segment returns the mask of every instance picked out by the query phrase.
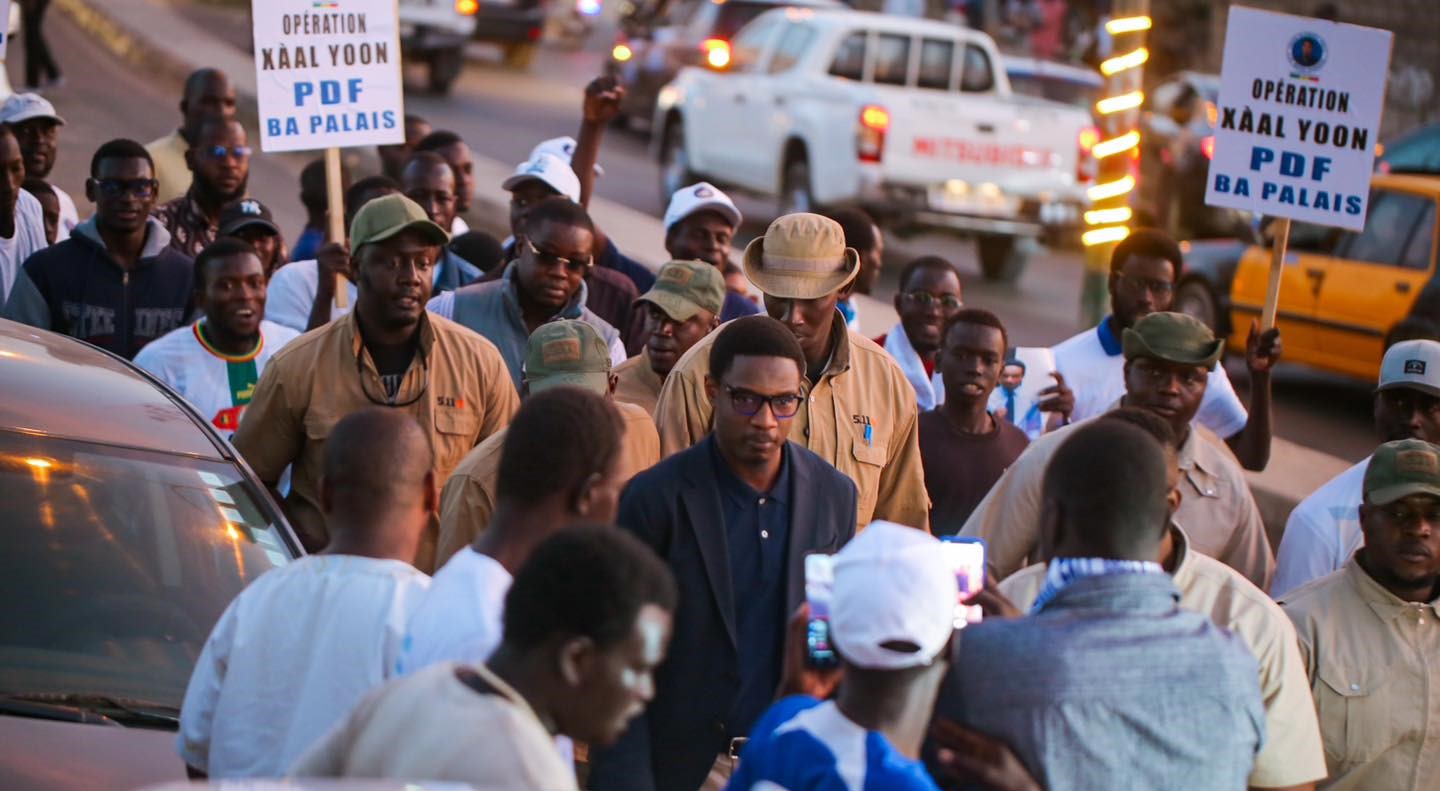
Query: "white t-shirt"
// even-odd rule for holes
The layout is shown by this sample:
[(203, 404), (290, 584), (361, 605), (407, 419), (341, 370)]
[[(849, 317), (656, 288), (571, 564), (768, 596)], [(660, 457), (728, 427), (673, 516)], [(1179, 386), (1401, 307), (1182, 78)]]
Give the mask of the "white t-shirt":
[[(444, 318), (453, 320), (455, 296), (453, 290), (438, 294), (429, 300), (426, 307), (428, 311)], [(618, 366), (627, 360), (628, 356), (623, 341), (618, 334), (609, 341), (608, 346), (612, 366)]]
[(444, 663), (390, 683), (365, 698), (341, 725), (333, 730), (294, 765), (290, 775), (298, 777), (331, 777), (449, 781), (468, 783), (478, 789), (543, 789), (547, 791), (569, 791), (578, 788), (573, 768), (558, 751), (554, 739), (522, 697), (481, 664), (472, 668), (495, 693), (482, 692), (465, 684), (455, 675), (460, 665)]
[(59, 222), (57, 228), (56, 242), (64, 241), (69, 238), (72, 231), (79, 224), (80, 220), (77, 207), (70, 195), (58, 186), (52, 184), (50, 185), (56, 196), (59, 206)]
[(399, 664), (400, 675), (411, 675), (437, 663), (448, 662), (479, 664), (487, 660), (502, 640), (503, 601), (513, 581), (512, 575), (493, 558), (466, 547), (458, 552), (436, 572), (431, 585), (410, 619)]
[(1365, 471), (1370, 461), (1368, 457), (1320, 487), (1293, 509), (1287, 521), (1278, 551), (1276, 572), (1271, 587), (1271, 595), (1276, 599), (1308, 582), (1343, 568), (1357, 549), (1363, 545), (1358, 509), (1363, 499), (1363, 487)]
[(302, 753), (334, 727), (366, 694), (394, 675), (407, 620), (431, 579), (405, 562), (344, 555), (312, 555), (261, 575), (232, 602), (214, 628), (195, 667), (183, 703), (176, 749), (183, 761), (217, 778), (280, 777)]
[[(174, 389), (202, 414), (228, 440), (238, 427), (240, 417), (253, 391), (253, 386), (273, 355), (301, 333), (293, 329), (267, 320), (260, 324), (261, 342), (255, 353), (241, 358), (229, 358), (207, 348), (198, 337), (199, 322), (176, 329), (148, 344), (136, 356), (133, 362)], [(239, 393), (233, 392), (231, 366), (245, 367), (246, 362), (253, 362), (253, 378), (248, 391)]]
[[(301, 332), (306, 331), (310, 315), (319, 287), (319, 276), (318, 261), (312, 259), (293, 262), (281, 267), (274, 272), (267, 286), (266, 319)], [(357, 290), (353, 281), (345, 280), (349, 299), (346, 307), (337, 307), (332, 300), (329, 320), (333, 320), (348, 313), (353, 308), (357, 295)]]
[(30, 255), (49, 246), (45, 237), (43, 209), (38, 200), (27, 191), (21, 190), (17, 196), (14, 234), (9, 239), (0, 237), (0, 307), (7, 301), (21, 267)]
[[(1071, 417), (1072, 422), (1091, 418), (1109, 411), (1126, 393), (1123, 354), (1109, 355), (1102, 345), (1096, 328), (1090, 328), (1052, 348), (1057, 369), (1075, 395), (1075, 409)], [(1217, 364), (1210, 372), (1205, 394), (1195, 420), (1222, 438), (1229, 438), (1244, 429), (1249, 416), (1236, 394), (1223, 365)]]

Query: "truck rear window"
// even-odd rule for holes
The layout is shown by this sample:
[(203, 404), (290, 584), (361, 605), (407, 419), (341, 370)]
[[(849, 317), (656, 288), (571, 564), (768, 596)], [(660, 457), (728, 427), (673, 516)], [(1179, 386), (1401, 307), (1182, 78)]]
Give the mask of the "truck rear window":
[(904, 86), (907, 82), (911, 41), (909, 37), (891, 34), (880, 34), (876, 40), (877, 45), (875, 57), (873, 82), (877, 84)]

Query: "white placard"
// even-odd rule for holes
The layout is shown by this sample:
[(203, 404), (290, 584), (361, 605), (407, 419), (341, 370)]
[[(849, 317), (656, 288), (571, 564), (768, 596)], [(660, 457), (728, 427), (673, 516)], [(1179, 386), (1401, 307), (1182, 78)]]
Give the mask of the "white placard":
[(262, 150), (275, 152), (404, 143), (403, 90), (396, 0), (253, 0), (255, 56)]
[(1382, 111), (1393, 36), (1390, 31), (1231, 6), (1228, 19), (1214, 145), (1206, 192), (1206, 204), (1356, 230), (1363, 229)]

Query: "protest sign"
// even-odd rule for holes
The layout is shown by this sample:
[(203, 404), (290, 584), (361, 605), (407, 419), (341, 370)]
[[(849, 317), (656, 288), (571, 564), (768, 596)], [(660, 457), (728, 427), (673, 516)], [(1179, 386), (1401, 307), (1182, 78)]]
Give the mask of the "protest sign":
[(1217, 101), (1213, 153), (1207, 181), (1206, 204), (1280, 217), (1273, 228), (1274, 248), (1262, 327), (1273, 325), (1291, 219), (1359, 231), (1364, 227), (1393, 37), (1389, 31), (1232, 6), (1228, 17), (1220, 89)]
[(308, 150), (403, 143), (403, 90), (396, 0), (252, 0), (254, 45), (262, 150), (269, 152)]

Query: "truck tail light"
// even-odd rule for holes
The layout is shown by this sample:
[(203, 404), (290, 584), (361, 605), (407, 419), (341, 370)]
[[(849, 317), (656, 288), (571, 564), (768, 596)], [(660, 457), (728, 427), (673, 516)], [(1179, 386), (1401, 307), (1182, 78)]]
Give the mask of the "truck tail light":
[(477, 13), (479, 6), (478, 0), (455, 0), (454, 8), (457, 13), (467, 16), (472, 16)]
[(711, 38), (703, 40), (700, 47), (705, 64), (714, 69), (721, 70), (729, 66), (731, 61), (731, 49), (729, 43), (723, 39)]
[(1094, 148), (1101, 140), (1101, 133), (1096, 127), (1090, 126), (1081, 129), (1078, 135), (1077, 144), (1078, 153), (1076, 168), (1076, 177), (1078, 182), (1083, 183), (1093, 182), (1098, 174), (1098, 163), (1094, 153)]
[(880, 162), (883, 154), (885, 138), (892, 118), (885, 108), (875, 105), (865, 105), (860, 112), (857, 139), (857, 156), (860, 161), (876, 163)]

